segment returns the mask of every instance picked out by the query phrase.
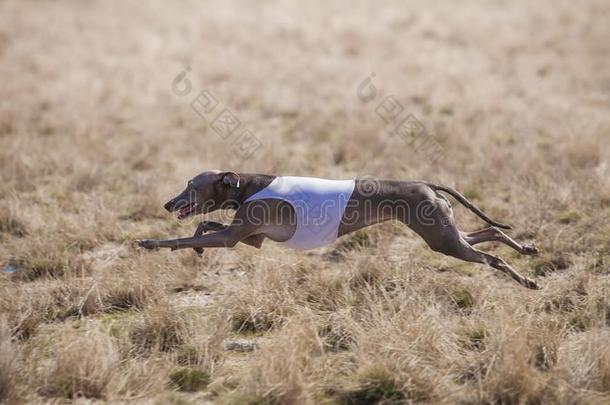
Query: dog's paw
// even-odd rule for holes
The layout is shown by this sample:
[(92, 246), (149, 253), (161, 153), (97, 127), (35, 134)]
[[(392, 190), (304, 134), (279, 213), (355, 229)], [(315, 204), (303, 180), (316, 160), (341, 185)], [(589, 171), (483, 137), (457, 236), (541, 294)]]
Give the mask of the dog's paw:
[(136, 242), (139, 247), (150, 250), (158, 249), (158, 244), (156, 240), (150, 240), (146, 239), (144, 240), (137, 240)]
[(541, 287), (534, 281), (528, 278), (524, 278), (521, 283), (521, 284), (527, 288), (537, 290), (541, 289)]
[(539, 252), (538, 248), (534, 245), (524, 245), (523, 248), (523, 254), (528, 255), (537, 255)]

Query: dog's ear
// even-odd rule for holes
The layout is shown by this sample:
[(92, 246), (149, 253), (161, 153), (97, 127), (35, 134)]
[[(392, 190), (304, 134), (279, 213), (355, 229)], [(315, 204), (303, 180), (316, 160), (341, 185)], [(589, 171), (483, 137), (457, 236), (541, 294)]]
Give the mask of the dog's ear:
[(233, 172), (224, 172), (222, 176), (222, 180), (223, 184), (229, 185), (231, 187), (235, 188), (239, 188), (240, 184), (240, 177), (237, 173)]

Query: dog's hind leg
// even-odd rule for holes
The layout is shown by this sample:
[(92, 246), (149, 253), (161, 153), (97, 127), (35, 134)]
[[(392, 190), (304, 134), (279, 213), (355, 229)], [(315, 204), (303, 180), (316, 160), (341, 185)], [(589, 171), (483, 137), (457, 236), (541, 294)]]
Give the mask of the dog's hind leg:
[(459, 244), (445, 254), (455, 257), (459, 259), (471, 262), (486, 264), (509, 275), (520, 284), (531, 289), (540, 289), (536, 282), (520, 274), (503, 260), (503, 259), (478, 250), (472, 247), (469, 243), (462, 239), (457, 243)]
[(493, 226), (471, 233), (461, 233), (462, 238), (472, 246), (484, 242), (496, 241), (504, 243), (524, 255), (534, 255), (538, 253), (538, 249), (534, 246), (530, 245), (522, 245), (511, 238), (499, 229)]
[(432, 249), (437, 252), (463, 260), (476, 263), (486, 264), (509, 275), (520, 284), (531, 289), (539, 289), (538, 285), (533, 281), (517, 272), (502, 259), (478, 250), (471, 246), (461, 235), (453, 223), (436, 228), (436, 232), (431, 232), (431, 229), (427, 229), (426, 232), (421, 232), (421, 229), (416, 229)]
[[(433, 250), (465, 261), (486, 264), (509, 275), (520, 284), (531, 289), (539, 289), (538, 285), (532, 280), (520, 274), (500, 258), (475, 249), (465, 238), (463, 233), (459, 231), (455, 223), (449, 204), (441, 198), (425, 201), (430, 209), (425, 209), (420, 212), (427, 215), (417, 215), (417, 221), (408, 222), (403, 220), (407, 225), (422, 237)], [(487, 240), (494, 231), (485, 230), (470, 235), (470, 241), (478, 243)], [(481, 237), (475, 240), (477, 234)], [(507, 241), (511, 239), (506, 236)]]

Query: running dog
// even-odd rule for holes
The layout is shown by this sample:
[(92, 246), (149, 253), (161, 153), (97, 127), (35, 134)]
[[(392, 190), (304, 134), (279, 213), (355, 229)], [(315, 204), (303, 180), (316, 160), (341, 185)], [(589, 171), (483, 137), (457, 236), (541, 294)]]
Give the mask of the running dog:
[[(511, 238), (498, 228), (511, 229), (510, 226), (494, 221), (454, 189), (423, 181), (378, 180), (370, 178), (347, 180), (329, 180), (316, 178), (225, 172), (215, 170), (201, 173), (188, 182), (187, 187), (177, 196), (166, 203), (164, 207), (168, 212), (176, 212), (179, 219), (223, 209), (235, 209), (235, 215), (230, 225), (207, 221), (200, 223), (193, 237), (167, 240), (137, 240), (138, 246), (147, 249), (169, 248), (173, 249), (193, 248), (200, 255), (204, 248), (233, 247), (239, 242), (258, 248), (268, 239), (296, 249), (311, 249), (330, 244), (341, 236), (371, 225), (390, 220), (401, 221), (422, 237), (433, 250), (462, 260), (488, 265), (507, 274), (523, 286), (532, 289), (538, 289), (536, 282), (520, 274), (500, 258), (478, 250), (473, 246), (483, 242), (496, 241), (504, 243), (524, 255), (533, 255), (539, 252), (534, 246), (522, 245)], [(449, 200), (439, 192), (447, 193), (488, 223), (490, 227), (471, 233), (461, 232), (456, 226)]]

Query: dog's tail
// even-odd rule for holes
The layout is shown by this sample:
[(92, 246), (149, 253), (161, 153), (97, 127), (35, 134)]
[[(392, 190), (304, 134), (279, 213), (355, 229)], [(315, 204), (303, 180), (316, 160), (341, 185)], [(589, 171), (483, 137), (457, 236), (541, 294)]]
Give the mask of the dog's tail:
[(448, 187), (437, 185), (432, 183), (426, 182), (426, 184), (434, 190), (438, 190), (446, 192), (452, 196), (462, 204), (488, 223), (494, 226), (505, 229), (512, 229), (512, 227), (508, 225), (497, 222), (488, 217), (486, 214), (473, 204), (465, 197), (454, 189)]

